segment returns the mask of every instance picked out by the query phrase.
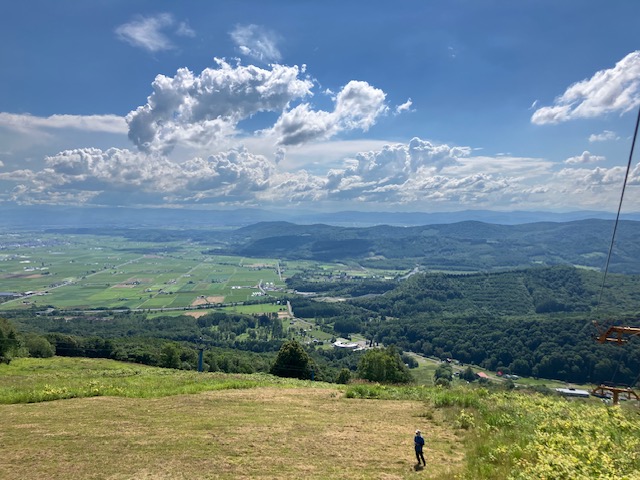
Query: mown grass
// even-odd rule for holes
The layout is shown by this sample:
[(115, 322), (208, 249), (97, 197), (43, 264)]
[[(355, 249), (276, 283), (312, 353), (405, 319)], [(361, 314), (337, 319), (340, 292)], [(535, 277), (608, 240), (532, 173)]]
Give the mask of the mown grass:
[[(269, 375), (230, 375), (169, 370), (95, 359), (56, 358), (43, 360), (21, 358), (0, 367), (0, 416), (4, 420), (0, 435), (0, 478), (110, 478), (382, 478), (547, 480), (558, 479), (640, 479), (640, 420), (636, 405), (609, 407), (598, 401), (571, 400), (537, 393), (471, 386), (443, 388), (420, 385), (398, 386), (358, 383), (342, 386), (277, 378)], [(428, 468), (420, 472), (413, 469), (412, 433), (417, 427), (426, 432)]]
[[(53, 358), (49, 360), (19, 360), (0, 371), (3, 386), (27, 393), (39, 389), (43, 382), (58, 390), (65, 388), (79, 396), (86, 392), (86, 382), (109, 383), (129, 379), (117, 395), (0, 405), (3, 427), (0, 431), (0, 479), (44, 478), (123, 479), (215, 478), (322, 479), (416, 478), (433, 479), (450, 478), (462, 468), (464, 455), (460, 439), (437, 414), (430, 419), (421, 416), (422, 403), (411, 400), (381, 401), (343, 397), (344, 387), (276, 378), (269, 376), (199, 374), (205, 380), (197, 381), (198, 375), (175, 371), (143, 368), (99, 360)], [(416, 428), (429, 430), (432, 440), (427, 456), (429, 464), (425, 471), (414, 471), (413, 432)], [(181, 394), (189, 381), (197, 382), (196, 394)], [(10, 396), (4, 389), (3, 398), (22, 399)], [(29, 381), (25, 376), (41, 377)]]

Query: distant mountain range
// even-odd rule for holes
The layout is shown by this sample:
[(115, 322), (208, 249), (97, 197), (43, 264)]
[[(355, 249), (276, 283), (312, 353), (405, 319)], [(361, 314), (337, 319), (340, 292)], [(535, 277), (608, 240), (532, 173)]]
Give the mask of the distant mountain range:
[[(211, 235), (202, 243), (216, 246), (208, 252), (260, 257), (268, 256), (289, 259), (307, 259), (319, 261), (354, 261), (365, 267), (390, 268), (411, 268), (419, 264), (421, 269), (456, 271), (481, 271), (567, 264), (596, 269), (604, 268), (611, 239), (614, 222), (610, 220), (589, 219), (569, 222), (543, 222), (514, 225), (502, 225), (473, 221), (405, 227), (382, 225), (370, 227), (344, 227), (321, 224), (311, 225), (298, 225), (285, 222), (264, 222), (237, 229), (218, 236)], [(610, 265), (611, 272), (640, 274), (640, 222), (624, 220), (619, 223)]]
[[(22, 230), (38, 230), (67, 233), (121, 236), (150, 245), (140, 250), (162, 250), (166, 242), (184, 240), (200, 243), (206, 253), (323, 261), (354, 262), (365, 268), (411, 269), (457, 271), (491, 271), (517, 268), (568, 264), (601, 270), (605, 265), (613, 228), (613, 214), (598, 212), (574, 212), (570, 213), (469, 211), (446, 213), (413, 213), (353, 212), (319, 213), (277, 212), (255, 209), (219, 211), (163, 209), (40, 207), (20, 207), (0, 210), (0, 227), (6, 232)], [(619, 273), (640, 273), (640, 215), (626, 215), (619, 225), (609, 271)]]
[[(588, 219), (612, 219), (616, 216), (611, 212), (579, 211), (562, 213), (521, 211), (506, 212), (482, 210), (469, 210), (453, 212), (365, 212), (361, 211), (321, 212), (287, 210), (281, 211), (251, 208), (228, 210), (207, 210), (164, 208), (88, 207), (54, 206), (4, 206), (0, 209), (0, 228), (36, 229), (62, 227), (103, 227), (107, 226), (130, 227), (143, 227), (192, 228), (229, 226), (236, 227), (249, 225), (259, 222), (286, 221), (297, 224), (315, 224), (320, 223), (329, 225), (361, 227), (378, 225), (409, 226), (456, 223), (469, 220), (495, 224), (512, 225), (540, 222), (563, 222)], [(622, 217), (628, 220), (640, 220), (640, 213), (629, 213)]]

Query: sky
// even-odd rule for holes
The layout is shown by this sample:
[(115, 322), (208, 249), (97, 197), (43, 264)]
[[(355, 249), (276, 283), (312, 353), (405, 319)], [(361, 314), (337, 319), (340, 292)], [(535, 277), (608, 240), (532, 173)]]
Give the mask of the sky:
[[(270, 209), (444, 212), (465, 210), (532, 211), (618, 210), (640, 100), (640, 1), (605, 2), (592, 0), (456, 0), (350, 1), (146, 0), (24, 0), (4, 4), (0, 23), (0, 205), (58, 205), (156, 207), (215, 209), (254, 207)], [(634, 155), (622, 211), (640, 212), (640, 168)]]

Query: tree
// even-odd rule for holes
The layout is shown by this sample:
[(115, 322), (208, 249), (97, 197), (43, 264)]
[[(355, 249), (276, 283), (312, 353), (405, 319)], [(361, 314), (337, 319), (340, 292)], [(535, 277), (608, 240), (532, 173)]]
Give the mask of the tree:
[(12, 325), (7, 320), (0, 318), (0, 363), (10, 363), (11, 360), (16, 353), (19, 347), (19, 342), (17, 338), (16, 333)]
[(360, 331), (360, 320), (356, 317), (349, 317), (347, 318), (340, 318), (335, 321), (334, 326), (334, 331), (341, 335), (348, 335), (348, 334)]
[(284, 335), (284, 331), (282, 322), (280, 318), (276, 317), (275, 317), (272, 322), (271, 329), (271, 333), (273, 338), (282, 338)]
[(473, 370), (470, 366), (467, 366), (467, 368), (463, 370), (460, 374), (460, 378), (469, 382), (472, 382), (477, 379), (476, 373)]
[(302, 346), (296, 340), (291, 340), (284, 343), (281, 347), (277, 355), (275, 362), (271, 368), (270, 373), (277, 376), (284, 377), (304, 379), (310, 379), (313, 371), (313, 364), (311, 359)]
[(451, 365), (447, 363), (441, 363), (437, 368), (434, 374), (434, 380), (443, 379), (448, 380), (446, 381), (451, 382), (453, 378), (453, 371)]
[(412, 381), (411, 375), (408, 369), (405, 365), (396, 349), (392, 346), (385, 349), (371, 349), (366, 352), (359, 361), (357, 370), (359, 377), (370, 381), (388, 383), (408, 383)]
[(350, 370), (346, 368), (342, 368), (340, 371), (338, 376), (336, 380), (336, 383), (341, 384), (348, 384), (351, 378), (351, 372)]
[(48, 358), (54, 356), (55, 352), (55, 349), (47, 339), (41, 336), (33, 334), (29, 334), (24, 337), (24, 345), (28, 351), (31, 357), (42, 358)]
[(180, 353), (176, 345), (172, 343), (166, 343), (163, 347), (161, 353), (160, 367), (179, 369), (181, 365)]
[(404, 364), (408, 366), (409, 369), (413, 369), (418, 367), (419, 365), (418, 361), (413, 356), (406, 353), (404, 353), (401, 357)]

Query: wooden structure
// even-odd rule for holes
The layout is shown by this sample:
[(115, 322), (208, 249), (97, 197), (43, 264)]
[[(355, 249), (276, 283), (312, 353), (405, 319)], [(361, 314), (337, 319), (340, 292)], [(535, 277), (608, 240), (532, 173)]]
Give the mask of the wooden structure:
[(620, 344), (629, 341), (623, 336), (628, 335), (636, 335), (640, 336), (640, 328), (635, 327), (621, 326), (611, 326), (604, 332), (599, 335), (598, 340), (601, 343), (610, 342), (614, 342)]
[(640, 397), (632, 390), (628, 387), (613, 387), (605, 385), (601, 385), (598, 387), (594, 388), (591, 392), (592, 395), (602, 398), (612, 398), (613, 404), (615, 405), (619, 403), (619, 399), (622, 398), (628, 400), (636, 399), (640, 401)]
[[(640, 401), (640, 397), (630, 387), (617, 387), (605, 385), (600, 385), (592, 390), (590, 394), (603, 398), (611, 398), (614, 405), (619, 403), (620, 398), (628, 400), (634, 399)], [(636, 335), (640, 336), (640, 328), (625, 326), (612, 326), (599, 335), (597, 340), (601, 343), (612, 342), (619, 344), (625, 343), (629, 340), (624, 336), (631, 336)]]

